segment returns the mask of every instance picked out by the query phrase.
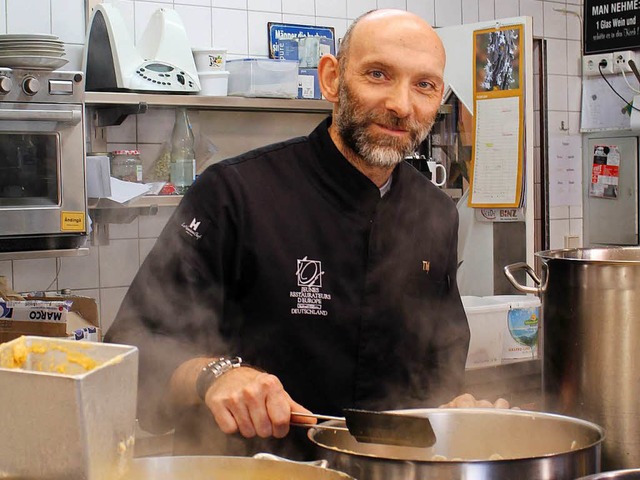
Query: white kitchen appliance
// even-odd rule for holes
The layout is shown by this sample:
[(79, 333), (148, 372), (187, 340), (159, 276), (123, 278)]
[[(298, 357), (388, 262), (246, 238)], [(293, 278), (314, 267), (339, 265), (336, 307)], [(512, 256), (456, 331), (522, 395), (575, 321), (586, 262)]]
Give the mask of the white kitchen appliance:
[(183, 93), (195, 93), (200, 91), (200, 84), (190, 46), (183, 23), (175, 10), (164, 8), (158, 9), (152, 16), (137, 46), (135, 46), (126, 26), (123, 16), (114, 4), (99, 4), (94, 9), (91, 20), (84, 60), (84, 69), (86, 73), (86, 91), (133, 91)]

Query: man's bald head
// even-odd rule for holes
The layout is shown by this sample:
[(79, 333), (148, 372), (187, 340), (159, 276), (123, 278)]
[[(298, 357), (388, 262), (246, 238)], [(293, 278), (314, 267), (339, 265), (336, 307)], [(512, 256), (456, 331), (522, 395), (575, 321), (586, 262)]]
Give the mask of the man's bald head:
[(431, 25), (420, 17), (407, 11), (394, 9), (378, 9), (364, 13), (352, 22), (341, 41), (337, 55), (342, 73), (347, 65), (353, 41), (375, 42), (378, 32), (393, 25), (397, 29), (407, 28), (422, 37), (424, 41), (431, 43), (437, 53), (442, 55), (444, 64), (444, 47), (440, 39)]

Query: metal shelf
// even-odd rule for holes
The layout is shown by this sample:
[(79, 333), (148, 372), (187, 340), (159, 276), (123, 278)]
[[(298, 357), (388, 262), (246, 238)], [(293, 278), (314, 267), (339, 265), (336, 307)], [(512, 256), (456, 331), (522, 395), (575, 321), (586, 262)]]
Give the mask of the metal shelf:
[(0, 252), (0, 260), (15, 260), (34, 259), (58, 257), (74, 257), (85, 256), (89, 254), (89, 248), (85, 247), (79, 247), (81, 248), (69, 249), (61, 249), (45, 250), (31, 251), (9, 252)]
[(183, 195), (143, 195), (123, 204), (112, 201), (106, 198), (88, 198), (88, 209), (94, 209), (123, 208), (139, 207), (140, 208), (176, 206), (180, 203)]
[(95, 232), (97, 232), (99, 244), (108, 244), (108, 231), (105, 230), (108, 224), (127, 224), (132, 222), (136, 218), (141, 215), (156, 215), (159, 207), (176, 207), (182, 199), (182, 195), (169, 195), (159, 196), (149, 195), (135, 198), (123, 204), (115, 202), (106, 198), (90, 198), (88, 201), (88, 207), (92, 221), (94, 222), (94, 234), (92, 238), (95, 244), (96, 237)]
[(124, 92), (85, 92), (85, 105), (129, 105), (143, 103), (154, 106), (182, 106), (205, 109), (260, 111), (304, 112), (330, 112), (333, 104), (325, 100), (301, 99), (267, 98), (254, 98), (227, 96), (186, 95), (172, 94), (155, 94)]
[(167, 107), (184, 107), (202, 110), (252, 111), (266, 111), (300, 113), (329, 113), (332, 109), (332, 104), (325, 100), (266, 98), (254, 98), (222, 96), (160, 94), (132, 93), (128, 92), (85, 92), (85, 105), (95, 107), (98, 118), (97, 126), (106, 126), (120, 124), (128, 114), (145, 112), (148, 106)]

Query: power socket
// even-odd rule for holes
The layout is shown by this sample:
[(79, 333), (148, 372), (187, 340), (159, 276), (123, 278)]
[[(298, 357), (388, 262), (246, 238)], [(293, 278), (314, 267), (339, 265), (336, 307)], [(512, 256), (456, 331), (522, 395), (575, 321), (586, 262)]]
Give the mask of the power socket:
[(607, 54), (599, 54), (584, 56), (583, 59), (583, 74), (592, 76), (596, 75), (600, 75), (600, 71), (599, 64), (603, 61), (607, 63), (601, 67), (602, 74), (614, 74), (613, 65), (613, 56), (612, 52)]
[(619, 72), (631, 73), (632, 71), (628, 63), (629, 59), (630, 60), (636, 61), (634, 52), (630, 50), (627, 51), (613, 52), (613, 69), (614, 73), (621, 73)]

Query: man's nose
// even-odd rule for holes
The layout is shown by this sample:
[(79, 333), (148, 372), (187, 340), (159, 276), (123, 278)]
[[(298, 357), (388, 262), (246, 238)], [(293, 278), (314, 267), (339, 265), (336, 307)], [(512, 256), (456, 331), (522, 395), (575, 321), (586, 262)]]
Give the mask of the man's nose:
[(389, 91), (386, 103), (387, 110), (391, 111), (399, 118), (404, 118), (410, 115), (412, 110), (410, 86), (402, 83), (398, 81)]

